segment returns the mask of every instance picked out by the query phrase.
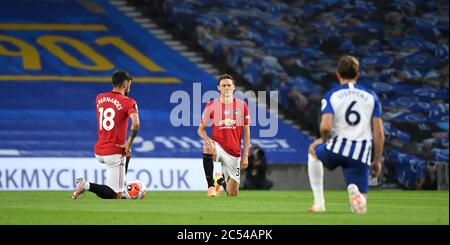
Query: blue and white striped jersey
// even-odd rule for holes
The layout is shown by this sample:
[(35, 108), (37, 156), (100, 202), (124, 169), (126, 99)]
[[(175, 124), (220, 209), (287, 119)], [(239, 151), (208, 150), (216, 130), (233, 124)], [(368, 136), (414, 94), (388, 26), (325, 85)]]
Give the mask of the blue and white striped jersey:
[(331, 136), (328, 142), (326, 142), (326, 148), (334, 153), (366, 163), (370, 164), (372, 145), (372, 117), (381, 117), (381, 106), (377, 95), (371, 91), (359, 85), (352, 83), (342, 85), (327, 92), (322, 100), (322, 114), (330, 113), (333, 114), (333, 121), (332, 125)]

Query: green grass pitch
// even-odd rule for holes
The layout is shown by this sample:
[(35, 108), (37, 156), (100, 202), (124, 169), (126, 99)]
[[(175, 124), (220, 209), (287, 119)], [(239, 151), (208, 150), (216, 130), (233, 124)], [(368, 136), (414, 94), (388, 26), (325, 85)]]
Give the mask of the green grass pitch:
[(242, 190), (236, 198), (227, 197), (223, 191), (221, 197), (211, 198), (206, 198), (206, 192), (149, 192), (144, 200), (101, 200), (91, 193), (82, 194), (77, 200), (70, 200), (71, 192), (51, 191), (0, 191), (0, 224), (175, 224), (284, 224), (288, 225), (307, 224), (434, 224), (449, 225), (449, 191), (411, 191), (389, 190), (372, 190), (369, 194), (369, 206), (368, 213), (364, 215), (357, 215), (351, 213), (347, 203), (347, 195), (345, 191), (326, 191), (326, 213), (310, 213), (306, 211), (311, 204), (312, 196), (311, 191), (246, 191)]

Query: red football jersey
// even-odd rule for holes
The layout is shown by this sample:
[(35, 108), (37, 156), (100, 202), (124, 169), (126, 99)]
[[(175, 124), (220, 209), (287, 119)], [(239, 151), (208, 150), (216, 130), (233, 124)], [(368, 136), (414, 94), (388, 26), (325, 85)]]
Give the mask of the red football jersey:
[(241, 156), (241, 142), (243, 126), (245, 125), (249, 125), (250, 121), (247, 104), (242, 100), (234, 98), (232, 104), (225, 104), (220, 101), (220, 98), (218, 98), (207, 104), (203, 112), (202, 119), (202, 123), (207, 125), (212, 123), (212, 139), (220, 144), (223, 149), (232, 156), (239, 157)]
[(98, 135), (98, 140), (94, 148), (95, 155), (107, 155), (120, 154), (125, 155), (125, 150), (116, 146), (117, 145), (122, 145), (126, 143), (126, 136), (128, 125), (128, 118), (133, 113), (137, 113), (137, 105), (136, 101), (120, 93), (110, 91), (112, 92), (107, 92), (97, 95), (96, 99)]

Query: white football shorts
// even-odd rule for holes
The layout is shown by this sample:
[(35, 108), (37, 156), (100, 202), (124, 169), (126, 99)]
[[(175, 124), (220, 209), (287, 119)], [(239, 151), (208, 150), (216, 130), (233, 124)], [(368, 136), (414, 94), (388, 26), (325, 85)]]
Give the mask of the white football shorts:
[(214, 141), (217, 155), (215, 161), (220, 161), (221, 163), (223, 173), (225, 176), (225, 180), (228, 180), (228, 176), (229, 177), (233, 179), (239, 184), (240, 182), (240, 163), (241, 157), (236, 157), (231, 155), (224, 150), (220, 145), (220, 144)]
[(126, 156), (119, 154), (112, 155), (108, 155), (104, 156), (95, 155), (96, 159), (101, 163), (106, 164), (106, 185), (113, 189), (117, 193), (122, 192), (124, 187), (125, 173), (125, 166)]

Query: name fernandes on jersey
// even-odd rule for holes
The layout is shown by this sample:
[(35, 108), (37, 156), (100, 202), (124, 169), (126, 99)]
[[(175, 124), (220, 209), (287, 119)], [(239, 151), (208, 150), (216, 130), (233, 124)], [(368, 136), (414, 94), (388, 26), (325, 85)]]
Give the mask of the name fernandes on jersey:
[(122, 110), (123, 108), (121, 104), (117, 99), (108, 97), (103, 97), (97, 101), (97, 109), (102, 103), (107, 102), (113, 103), (116, 107), (118, 111)]

